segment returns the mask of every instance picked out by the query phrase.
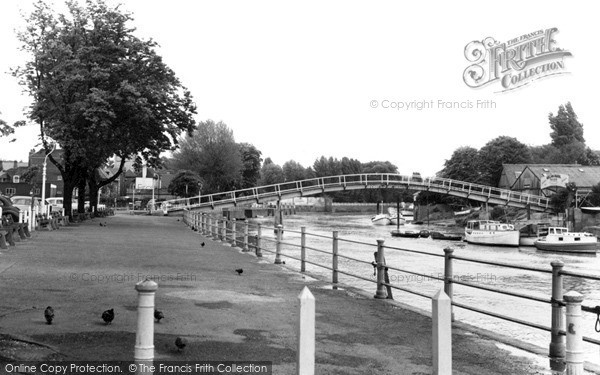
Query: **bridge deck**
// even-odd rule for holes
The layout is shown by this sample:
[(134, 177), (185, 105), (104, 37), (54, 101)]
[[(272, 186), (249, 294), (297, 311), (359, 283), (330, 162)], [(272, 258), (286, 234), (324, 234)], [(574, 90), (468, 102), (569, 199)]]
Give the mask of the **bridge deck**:
[(472, 200), (491, 204), (522, 208), (528, 207), (534, 211), (548, 211), (552, 208), (548, 197), (526, 194), (514, 191), (460, 181), (435, 177), (423, 179), (399, 174), (355, 174), (324, 177), (245, 189), (181, 199), (177, 199), (164, 202), (169, 213), (181, 211), (185, 209), (219, 208), (234, 206), (245, 203), (261, 203), (281, 199), (308, 196), (329, 192), (364, 189), (375, 189), (402, 188), (417, 191), (427, 191), (465, 198)]

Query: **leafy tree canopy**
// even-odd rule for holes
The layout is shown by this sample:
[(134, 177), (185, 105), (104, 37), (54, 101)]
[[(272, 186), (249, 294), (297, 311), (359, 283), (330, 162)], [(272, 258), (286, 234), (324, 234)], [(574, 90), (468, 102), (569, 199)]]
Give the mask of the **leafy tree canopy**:
[(444, 168), (440, 173), (441, 177), (468, 182), (479, 183), (481, 178), (479, 170), (480, 164), (479, 155), (479, 151), (472, 147), (464, 146), (466, 147), (460, 147), (454, 151), (450, 159), (445, 161)]
[(565, 105), (560, 105), (556, 116), (551, 113), (548, 115), (550, 126), (552, 131), (550, 135), (552, 140), (552, 145), (559, 148), (576, 141), (578, 142), (585, 143), (585, 140), (583, 136), (583, 125), (579, 122), (570, 102)]
[(232, 130), (230, 130), (224, 122), (215, 123), (212, 119), (199, 123), (197, 130), (191, 136), (187, 135), (180, 140), (180, 148), (173, 155), (173, 166), (177, 169), (187, 169), (195, 172), (206, 182), (202, 192), (211, 193), (233, 190), (242, 186), (242, 177), (243, 163), (239, 148), (235, 141)]
[(200, 192), (203, 182), (199, 175), (193, 171), (187, 170), (183, 170), (176, 175), (169, 184), (168, 189), (169, 193), (177, 196), (186, 197), (198, 196)]
[[(49, 157), (61, 172), (65, 185), (66, 209), (70, 210), (72, 190), (75, 185), (95, 176), (94, 170), (115, 154), (125, 160), (132, 157), (143, 158), (151, 166), (160, 164), (160, 152), (173, 149), (181, 132), (191, 132), (195, 126), (193, 115), (196, 109), (189, 92), (181, 84), (173, 72), (155, 52), (156, 42), (138, 39), (129, 23), (133, 20), (131, 14), (120, 11), (118, 7), (110, 7), (102, 0), (87, 0), (84, 6), (75, 1), (67, 1), (67, 14), (57, 14), (45, 1), (39, 0), (26, 20), (26, 28), (18, 33), (21, 48), (30, 58), (24, 65), (13, 70), (13, 74), (32, 96), (33, 102), (28, 117), (39, 126), (43, 144), (48, 153), (48, 136), (57, 141), (63, 149), (62, 160)], [(122, 164), (120, 170), (110, 180), (116, 179), (122, 171)], [(93, 183), (95, 189), (102, 185)]]
[(481, 178), (481, 183), (493, 186), (497, 186), (501, 176), (503, 164), (510, 164), (531, 163), (531, 154), (527, 145), (520, 142), (515, 138), (506, 136), (500, 136), (490, 141), (480, 149), (479, 154)]

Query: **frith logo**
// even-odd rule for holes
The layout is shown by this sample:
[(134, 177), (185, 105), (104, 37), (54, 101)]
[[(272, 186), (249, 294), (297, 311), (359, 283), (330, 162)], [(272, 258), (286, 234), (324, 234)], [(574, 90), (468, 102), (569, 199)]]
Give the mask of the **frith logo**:
[(502, 44), (489, 36), (481, 41), (473, 41), (466, 45), (464, 53), (467, 60), (473, 64), (465, 69), (463, 76), (464, 81), (469, 87), (476, 88), (482, 87), (499, 80), (503, 92), (521, 87), (541, 78), (566, 73), (564, 59), (572, 54), (557, 47), (553, 37), (558, 31), (557, 27), (544, 30), (538, 30), (510, 40)]

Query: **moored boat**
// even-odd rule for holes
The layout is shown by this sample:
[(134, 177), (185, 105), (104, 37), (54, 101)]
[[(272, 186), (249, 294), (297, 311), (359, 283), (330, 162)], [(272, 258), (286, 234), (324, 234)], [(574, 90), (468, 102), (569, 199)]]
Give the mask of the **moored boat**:
[(519, 246), (519, 231), (515, 229), (513, 225), (491, 220), (469, 220), (465, 228), (465, 238), (468, 243), (487, 245), (510, 246)]
[(371, 220), (374, 225), (388, 225), (392, 222), (391, 221), (388, 215), (384, 214), (379, 214), (372, 217)]
[(393, 230), (390, 234), (394, 237), (416, 238), (419, 238), (421, 234), (420, 231), (406, 230), (401, 231), (399, 230)]
[(520, 236), (519, 241), (519, 246), (534, 246), (535, 241), (542, 237), (547, 235), (550, 224), (548, 223), (531, 223), (533, 224), (528, 224), (523, 227), (519, 229)]
[(462, 241), (463, 238), (462, 235), (454, 234), (450, 234), (433, 231), (431, 232), (430, 233), (430, 237), (435, 240), (445, 240), (458, 241)]
[(568, 228), (560, 227), (549, 227), (547, 235), (535, 241), (535, 247), (539, 250), (558, 252), (583, 253), (596, 253), (598, 249), (598, 238), (591, 233), (583, 232), (569, 232)]

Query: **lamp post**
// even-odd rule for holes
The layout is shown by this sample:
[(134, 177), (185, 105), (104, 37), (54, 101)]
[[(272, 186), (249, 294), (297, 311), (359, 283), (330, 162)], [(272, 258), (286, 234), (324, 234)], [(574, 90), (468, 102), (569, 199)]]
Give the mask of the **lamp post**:
[(45, 190), (46, 179), (47, 165), (47, 159), (50, 154), (56, 149), (56, 143), (52, 142), (53, 146), (51, 152), (47, 153), (44, 159), (43, 165), (42, 176), (42, 190), (41, 195), (42, 193), (41, 200), (41, 213), (45, 213), (45, 195), (46, 197)]
[(152, 204), (150, 208), (151, 213), (155, 208), (156, 204), (155, 199), (155, 195), (154, 193), (156, 182), (158, 179), (159, 178), (157, 174), (154, 174), (153, 178), (152, 193)]

